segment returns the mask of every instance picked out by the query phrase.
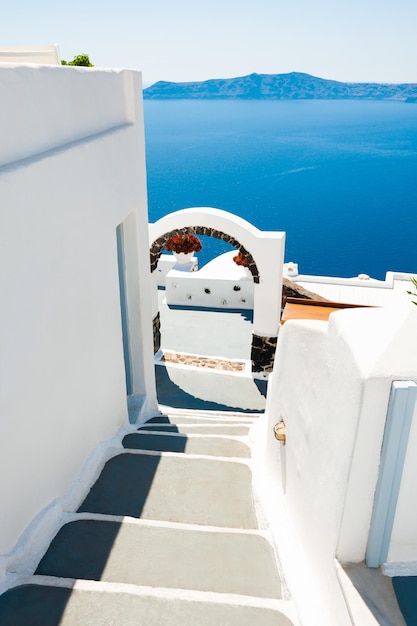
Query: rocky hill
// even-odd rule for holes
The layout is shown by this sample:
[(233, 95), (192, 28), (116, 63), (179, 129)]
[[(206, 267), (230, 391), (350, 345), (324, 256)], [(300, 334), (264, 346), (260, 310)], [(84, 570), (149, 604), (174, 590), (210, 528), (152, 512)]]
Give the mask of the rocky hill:
[(251, 74), (247, 76), (225, 79), (213, 79), (200, 82), (172, 82), (160, 81), (145, 89), (143, 93), (145, 99), (274, 99), (281, 100), (304, 99), (351, 99), (416, 101), (417, 95), (417, 83), (394, 84), (382, 83), (347, 83), (323, 79), (303, 73), (292, 72), (285, 74)]

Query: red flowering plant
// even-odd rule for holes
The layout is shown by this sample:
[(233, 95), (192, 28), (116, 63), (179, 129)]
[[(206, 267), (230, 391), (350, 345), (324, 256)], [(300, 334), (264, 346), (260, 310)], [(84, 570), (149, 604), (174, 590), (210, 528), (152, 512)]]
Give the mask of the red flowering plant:
[(243, 255), (241, 251), (239, 251), (237, 255), (233, 257), (233, 261), (238, 265), (240, 266), (247, 267), (249, 266), (248, 261), (248, 259)]
[(191, 234), (185, 234), (181, 235), (177, 235), (168, 239), (165, 245), (165, 249), (168, 251), (178, 253), (183, 253), (187, 254), (193, 252), (197, 252), (202, 249), (202, 245), (200, 240), (195, 235)]

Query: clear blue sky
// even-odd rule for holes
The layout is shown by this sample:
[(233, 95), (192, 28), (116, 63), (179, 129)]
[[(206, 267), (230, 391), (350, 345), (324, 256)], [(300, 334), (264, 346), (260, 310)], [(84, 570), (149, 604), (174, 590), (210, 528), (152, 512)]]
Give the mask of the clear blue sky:
[(87, 52), (95, 65), (105, 67), (128, 67), (142, 70), (145, 85), (159, 80), (186, 81), (238, 76), (253, 73), (282, 73), (297, 71), (342, 81), (417, 82), (417, 0), (110, 0), (72, 0), (67, 2), (46, 0), (3, 0), (0, 13), (0, 45), (59, 44), (62, 58), (70, 60), (78, 53)]

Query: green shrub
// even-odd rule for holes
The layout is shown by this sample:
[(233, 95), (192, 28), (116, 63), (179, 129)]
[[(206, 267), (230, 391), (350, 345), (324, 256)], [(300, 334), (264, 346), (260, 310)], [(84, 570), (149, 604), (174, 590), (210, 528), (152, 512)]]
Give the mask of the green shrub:
[[(407, 293), (415, 297), (417, 297), (417, 278), (411, 277), (410, 279), (415, 289), (414, 291), (409, 291), (408, 289)], [(417, 301), (415, 300), (411, 301), (416, 305), (417, 305)]]
[(89, 56), (86, 54), (78, 54), (80, 55), (76, 55), (72, 61), (68, 62), (64, 60), (60, 61), (62, 65), (73, 66), (94, 67), (94, 66), (90, 61)]

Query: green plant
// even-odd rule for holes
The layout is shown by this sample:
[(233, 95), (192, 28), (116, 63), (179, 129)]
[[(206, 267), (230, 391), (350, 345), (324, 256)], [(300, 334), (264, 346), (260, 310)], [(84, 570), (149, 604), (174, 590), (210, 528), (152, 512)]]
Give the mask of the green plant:
[[(407, 290), (407, 292), (408, 294), (413, 296), (416, 297), (417, 297), (417, 278), (413, 277), (410, 277), (410, 279), (415, 289), (413, 290), (415, 291)], [(416, 305), (417, 305), (417, 301), (415, 300), (411, 301)]]
[(89, 57), (87, 54), (83, 53), (83, 54), (76, 55), (72, 61), (68, 62), (64, 60), (60, 61), (62, 65), (73, 66), (94, 67), (94, 66), (90, 61)]

